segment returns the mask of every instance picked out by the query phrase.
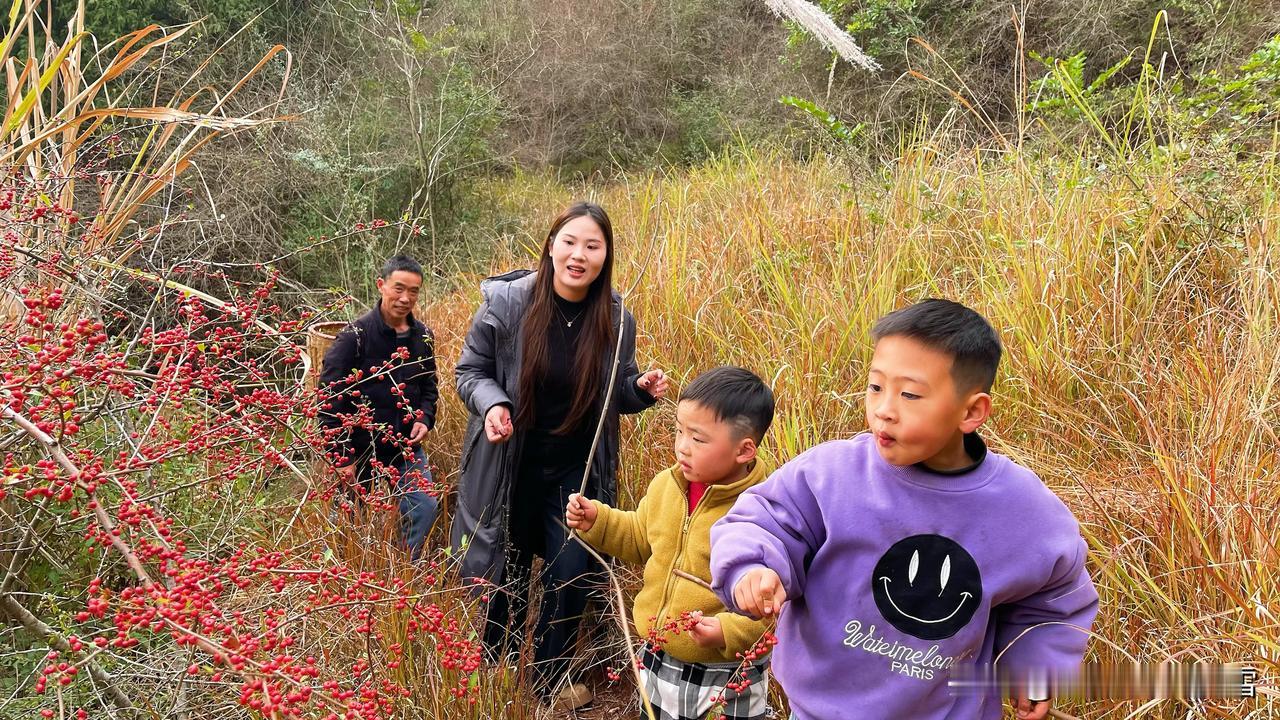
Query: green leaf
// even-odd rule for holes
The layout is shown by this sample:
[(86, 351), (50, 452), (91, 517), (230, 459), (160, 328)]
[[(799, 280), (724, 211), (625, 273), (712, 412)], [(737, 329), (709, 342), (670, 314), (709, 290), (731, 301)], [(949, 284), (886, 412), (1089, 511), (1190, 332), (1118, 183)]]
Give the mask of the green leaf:
[(431, 48), (425, 35), (419, 31), (410, 29), (409, 34), (409, 38), (413, 49), (419, 52), (426, 52)]
[(87, 33), (83, 32), (78, 34), (65, 44), (54, 59), (40, 76), (37, 86), (29, 91), (10, 119), (5, 129), (6, 136), (21, 124), (26, 114), (62, 68), (63, 63), (70, 52)]
[(1091, 93), (1099, 89), (1115, 74), (1129, 63), (1132, 58), (1131, 54), (1105, 70), (1097, 76), (1087, 89), (1087, 93)]
[(865, 129), (865, 124), (859, 124), (851, 129), (830, 113), (810, 101), (794, 96), (784, 96), (778, 100), (782, 104), (801, 110), (816, 120), (829, 132), (836, 138), (845, 142), (851, 141)]
[(1058, 60), (1057, 67), (1060, 72), (1064, 73), (1074, 87), (1083, 88), (1083, 77), (1086, 59), (1085, 52), (1080, 52), (1064, 60)]
[(17, 18), (21, 10), (23, 0), (14, 0), (9, 15), (9, 26), (5, 37), (0, 40), (0, 59), (6, 57), (6, 52), (10, 38), (14, 34)]

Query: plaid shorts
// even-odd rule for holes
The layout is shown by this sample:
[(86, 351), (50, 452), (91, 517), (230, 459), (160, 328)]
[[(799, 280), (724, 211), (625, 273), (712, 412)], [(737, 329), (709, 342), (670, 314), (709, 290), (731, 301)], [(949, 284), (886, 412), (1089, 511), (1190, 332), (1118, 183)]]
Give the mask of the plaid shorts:
[[(641, 677), (657, 720), (703, 720), (709, 716), (726, 720), (762, 720), (767, 715), (768, 659), (743, 667), (737, 663), (706, 664), (681, 662), (660, 650), (654, 650), (646, 646), (640, 649)], [(740, 682), (746, 679), (751, 683), (741, 692), (725, 688), (729, 682)]]

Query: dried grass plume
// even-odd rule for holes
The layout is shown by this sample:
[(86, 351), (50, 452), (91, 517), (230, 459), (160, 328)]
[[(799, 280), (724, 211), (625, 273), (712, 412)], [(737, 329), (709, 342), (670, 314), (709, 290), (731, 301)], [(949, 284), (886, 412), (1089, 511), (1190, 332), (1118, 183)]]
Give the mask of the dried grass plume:
[(765, 0), (765, 4), (779, 17), (790, 20), (798, 24), (826, 47), (850, 63), (873, 72), (881, 69), (879, 63), (862, 51), (848, 33), (838, 27), (832, 19), (819, 7), (804, 0)]

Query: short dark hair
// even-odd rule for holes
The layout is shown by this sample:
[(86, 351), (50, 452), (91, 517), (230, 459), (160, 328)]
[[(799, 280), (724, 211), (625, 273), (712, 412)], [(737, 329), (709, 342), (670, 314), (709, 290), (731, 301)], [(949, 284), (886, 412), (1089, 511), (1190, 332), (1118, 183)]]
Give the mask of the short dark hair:
[(738, 438), (750, 436), (759, 444), (771, 424), (775, 410), (775, 401), (772, 391), (757, 375), (746, 369), (734, 366), (719, 366), (697, 376), (680, 394), (679, 401), (692, 401), (711, 411), (718, 421), (729, 423), (734, 428)]
[(405, 271), (413, 273), (423, 279), (424, 275), (421, 265), (412, 257), (406, 254), (398, 253), (388, 258), (384, 263), (380, 272), (379, 277), (385, 280), (393, 273), (399, 271)]
[(990, 392), (1002, 353), (1002, 345), (994, 328), (981, 314), (959, 303), (944, 299), (930, 298), (886, 315), (878, 320), (871, 331), (872, 339), (877, 342), (886, 337), (899, 336), (911, 338), (935, 350), (951, 356), (953, 360), (951, 374), (959, 393), (979, 388), (984, 392)]

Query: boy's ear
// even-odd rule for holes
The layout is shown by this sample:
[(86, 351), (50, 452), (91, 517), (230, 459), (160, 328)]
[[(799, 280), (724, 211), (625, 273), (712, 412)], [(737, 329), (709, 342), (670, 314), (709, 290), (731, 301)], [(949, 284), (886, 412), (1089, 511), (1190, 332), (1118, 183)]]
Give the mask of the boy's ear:
[(754, 439), (748, 435), (738, 441), (735, 457), (735, 462), (739, 464), (747, 464), (754, 460), (757, 456), (758, 448)]
[(974, 431), (989, 418), (991, 411), (991, 396), (985, 392), (977, 392), (969, 396), (965, 406), (965, 414), (960, 425), (960, 430), (966, 434)]

